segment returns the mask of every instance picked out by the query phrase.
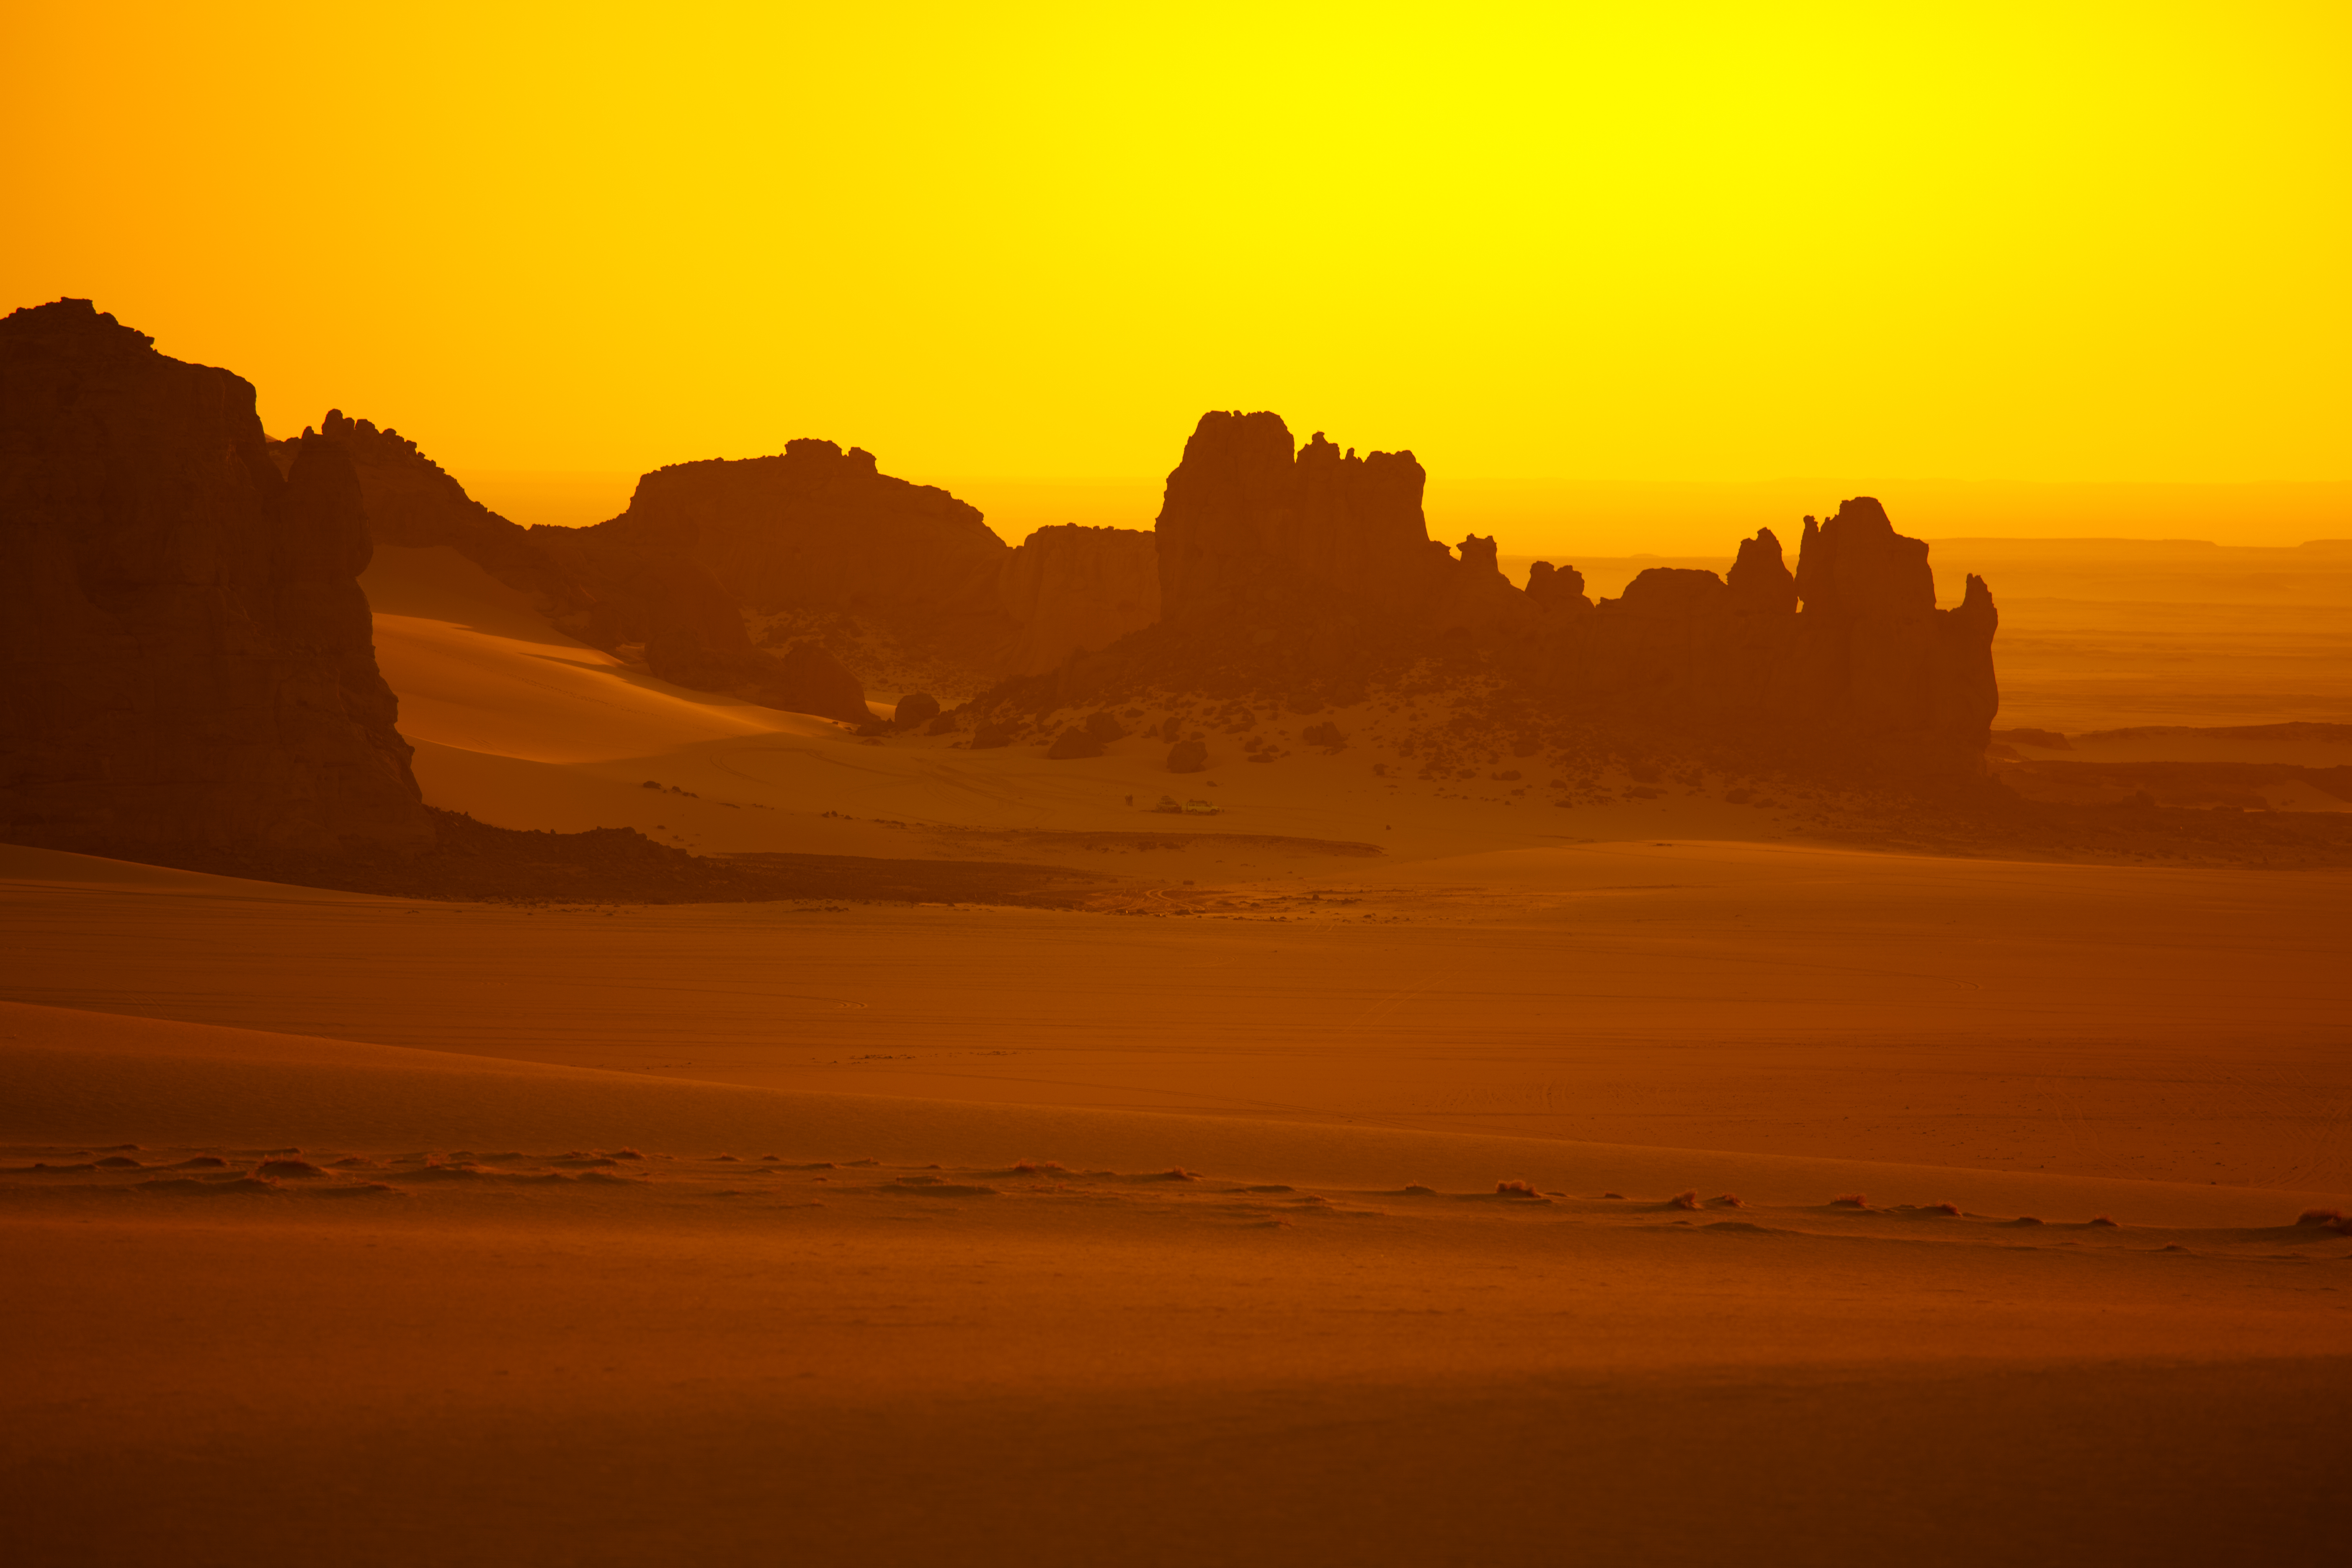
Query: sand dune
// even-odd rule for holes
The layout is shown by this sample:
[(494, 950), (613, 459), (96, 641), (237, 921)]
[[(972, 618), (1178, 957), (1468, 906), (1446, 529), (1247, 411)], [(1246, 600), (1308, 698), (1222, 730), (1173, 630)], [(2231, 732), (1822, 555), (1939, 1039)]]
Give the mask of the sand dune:
[(447, 552), (380, 550), (370, 580), (379, 647), (429, 800), (512, 827), (633, 826), (698, 849), (1045, 859), (1105, 873), (1087, 906), (469, 906), (302, 889), (32, 849), (0, 848), (0, 1235), (13, 1289), (0, 1294), (0, 1517), (26, 1562), (331, 1560), (343, 1564), (1014, 1563), (2302, 1564), (2335, 1562), (2352, 1236), (2299, 1215), (2352, 1209), (2342, 920), (2352, 876), (1928, 858), (1790, 842), (1791, 815), (1685, 790), (1556, 809), (1506, 778), (1383, 778), (1370, 742), (1182, 779), (1215, 816), (1150, 812), (1175, 783), (1140, 740), (1078, 762), (905, 738), (870, 745), (831, 723), (685, 692), (552, 632), (519, 598)]
[[(21, 1286), (0, 1303), (17, 1415), (2, 1439), (16, 1539), (40, 1560), (333, 1549), (341, 1561), (613, 1563), (816, 1550), (845, 1562), (1553, 1562), (1569, 1537), (1630, 1562), (1874, 1563), (1899, 1538), (1907, 1562), (2067, 1561), (2121, 1542), (2145, 1562), (2308, 1562), (2330, 1495), (2323, 1426), (2352, 1369), (2310, 1353), (2341, 1333), (2344, 1236), (2293, 1221), (2273, 1198), (2181, 1190), (2170, 1228), (2095, 1226), (2084, 1209), (2130, 1184), (1935, 1172), (1932, 1187), (1961, 1208), (1832, 1205), (1834, 1178), (1900, 1173), (1754, 1157), (1708, 1171), (1747, 1180), (1740, 1206), (1668, 1190), (1701, 1161), (1660, 1151), (790, 1094), (11, 1005), (3, 1011), (0, 1212)], [(485, 1465), (507, 1500), (461, 1541), (434, 1531), (478, 1492)], [(1943, 1497), (2000, 1500), (1927, 1528)], [(2089, 1424), (2108, 1450), (2091, 1465), (2067, 1435)], [(153, 1507), (107, 1506), (132, 1476)], [(1536, 1190), (1497, 1193), (1498, 1168)]]

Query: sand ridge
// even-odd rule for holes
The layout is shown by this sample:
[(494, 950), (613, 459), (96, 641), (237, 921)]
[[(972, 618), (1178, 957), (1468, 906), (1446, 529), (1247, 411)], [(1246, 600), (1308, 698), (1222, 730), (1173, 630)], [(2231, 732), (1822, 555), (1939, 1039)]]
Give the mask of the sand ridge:
[[(435, 1561), (615, 1563), (821, 1544), (840, 1562), (1177, 1562), (1217, 1542), (1223, 1561), (1552, 1562), (1564, 1531), (1668, 1564), (1719, 1561), (1723, 1529), (1666, 1526), (1696, 1456), (1748, 1481), (1704, 1486), (1728, 1520), (1787, 1522), (1742, 1549), (1756, 1563), (1866, 1562), (1900, 1524), (1806, 1471), (1958, 1462), (2006, 1506), (1933, 1536), (1916, 1560), (1955, 1563), (2027, 1538), (2055, 1562), (2120, 1536), (2144, 1562), (2305, 1561), (2328, 1493), (2314, 1418), (2352, 1380), (2352, 1363), (2312, 1358), (2352, 1312), (2352, 1237), (2295, 1223), (2274, 1195), (2180, 1191), (2172, 1226), (2095, 1224), (2088, 1202), (2155, 1185), (1741, 1160), (1739, 1197), (1659, 1179), (1706, 1166), (1694, 1155), (1341, 1129), (800, 1095), (41, 1008), (0, 1008), (0, 1226), (21, 1287), (0, 1302), (12, 1420), (0, 1438), (0, 1490), (29, 1550), (119, 1561), (172, 1540), (198, 1557), (335, 1538), (362, 1565), (414, 1559), (418, 1489), (469, 1510), (483, 1464), (529, 1504), (428, 1549)], [(2053, 1479), (2095, 1401), (2106, 1420), (2126, 1410), (2126, 1472), (2097, 1471), (2121, 1517), (2090, 1523)], [(940, 1451), (970, 1455), (895, 1506), (862, 1479)], [(1260, 1522), (1253, 1487), (1224, 1454), (1281, 1467), (1286, 1509)], [(1955, 1198), (1849, 1202), (1828, 1178), (1860, 1174)], [(87, 1142), (26, 1137), (45, 1119), (112, 1130)], [(1398, 1513), (1382, 1498), (1427, 1486), (1448, 1502)], [(154, 1509), (108, 1508), (133, 1475)], [(1110, 1513), (1065, 1496), (1072, 1466)], [(2042, 1224), (1981, 1202), (2032, 1196)], [(2234, 1499), (2235, 1527), (2185, 1495)], [(1021, 1526), (1055, 1508), (1050, 1542)]]

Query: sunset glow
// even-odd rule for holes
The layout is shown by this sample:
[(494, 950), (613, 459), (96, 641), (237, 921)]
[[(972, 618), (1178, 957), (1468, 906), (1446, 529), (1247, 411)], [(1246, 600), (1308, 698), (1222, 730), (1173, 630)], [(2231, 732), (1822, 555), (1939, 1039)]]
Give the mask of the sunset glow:
[(97, 4), (19, 9), (5, 102), (12, 230), (0, 269), (13, 300), (89, 295), (181, 357), (234, 365), (261, 388), (266, 425), (288, 432), (338, 405), (394, 422), (455, 468), (631, 472), (692, 457), (765, 453), (804, 433), (865, 445), (914, 478), (1093, 478), (1152, 485), (1202, 407), (1276, 407), (1363, 448), (1411, 447), (1446, 485), (1536, 480), (1532, 519), (1556, 479), (2347, 480), (2348, 13), (2333, 4), (1572, 7), (614, 6), (334, 8)]

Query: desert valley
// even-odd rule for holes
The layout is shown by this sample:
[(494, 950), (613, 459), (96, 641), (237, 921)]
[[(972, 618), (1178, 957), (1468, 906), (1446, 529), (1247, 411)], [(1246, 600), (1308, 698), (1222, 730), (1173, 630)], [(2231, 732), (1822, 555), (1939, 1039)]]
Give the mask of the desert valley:
[(1891, 502), (1835, 495), (1704, 557), (1532, 561), (1496, 537), (1433, 542), (1412, 453), (1356, 452), (1264, 413), (1209, 413), (1180, 441), (1155, 527), (1043, 529), (1008, 544), (972, 507), (828, 438), (646, 473), (618, 517), (576, 530), (508, 522), (394, 428), (337, 411), (273, 440), (238, 376), (171, 358), (87, 300), (58, 300), (0, 321), (6, 983), (0, 1012), (5, 1537), (17, 1562), (567, 1563), (2326, 1563), (2338, 1538), (2351, 1300), (2352, 540), (2276, 548), (1907, 537)]

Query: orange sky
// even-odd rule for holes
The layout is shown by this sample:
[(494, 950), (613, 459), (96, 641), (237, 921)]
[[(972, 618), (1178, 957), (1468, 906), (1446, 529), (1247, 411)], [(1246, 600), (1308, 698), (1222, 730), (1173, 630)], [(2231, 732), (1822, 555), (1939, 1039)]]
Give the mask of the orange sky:
[[(1848, 491), (1980, 481), (2347, 481), (2352, 11), (2339, 4), (1554, 6), (598, 5), (216, 6), (31, 2), (11, 8), (0, 97), (10, 232), (0, 257), (7, 304), (87, 294), (181, 357), (227, 364), (257, 383), (272, 429), (295, 429), (331, 405), (396, 425), (458, 472), (624, 474), (685, 458), (755, 455), (812, 433), (875, 449), (888, 471), (1031, 499), (991, 506), (1134, 523), (1202, 408), (1269, 406), (1349, 446), (1412, 447), (1433, 470), (1433, 527), (1504, 527), (1531, 549), (1565, 538), (1638, 549), (1640, 505), (1607, 511), (1614, 481), (1765, 482), (1816, 475), (1822, 508)], [(2344, 488), (2180, 492), (2135, 524), (2131, 504), (1991, 506), (1989, 522), (2052, 512), (2029, 531), (2180, 533), (2258, 543), (2352, 531)]]

